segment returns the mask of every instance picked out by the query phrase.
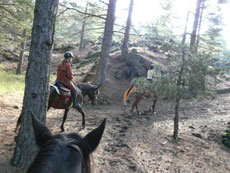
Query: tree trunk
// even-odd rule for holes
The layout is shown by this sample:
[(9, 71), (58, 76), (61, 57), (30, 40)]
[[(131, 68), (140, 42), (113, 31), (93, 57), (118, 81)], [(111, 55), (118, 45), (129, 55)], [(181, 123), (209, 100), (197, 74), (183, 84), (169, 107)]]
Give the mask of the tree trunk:
[(86, 5), (85, 11), (85, 15), (83, 21), (81, 35), (80, 43), (79, 50), (82, 50), (83, 48), (83, 44), (84, 36), (86, 21), (86, 14), (88, 10), (88, 2)]
[(109, 0), (109, 2), (106, 21), (104, 32), (103, 40), (102, 44), (100, 60), (99, 77), (99, 84), (101, 84), (101, 85), (105, 83), (106, 79), (107, 70), (108, 66), (108, 59), (110, 51), (111, 46), (111, 42), (113, 33), (113, 29), (115, 18), (116, 0)]
[(181, 43), (183, 44), (181, 45), (185, 45), (186, 37), (187, 28), (188, 24), (190, 11), (188, 10), (186, 18), (186, 22), (184, 31), (183, 38)]
[(190, 49), (193, 53), (195, 49), (194, 46), (195, 48), (195, 46), (197, 31), (199, 19), (200, 13), (200, 8), (202, 0), (197, 0), (197, 4), (195, 16), (193, 26), (193, 30), (191, 36), (190, 45)]
[(202, 20), (203, 13), (204, 7), (204, 0), (202, 1), (201, 10), (200, 14), (201, 12), (198, 26), (198, 31), (196, 43), (196, 55), (198, 53), (198, 49), (200, 38), (200, 32)]
[(121, 54), (123, 59), (127, 59), (126, 58), (128, 54), (128, 46), (129, 38), (131, 23), (131, 19), (132, 15), (133, 7), (134, 0), (130, 0), (130, 2), (128, 16), (127, 20), (126, 25), (125, 33), (122, 47), (121, 48)]
[(42, 122), (45, 123), (47, 106), (49, 91), (50, 64), (51, 60), (51, 54), (52, 50), (54, 33), (55, 29), (56, 14), (57, 12), (58, 0), (37, 0), (35, 4), (34, 15), (34, 19), (32, 31), (32, 37), (29, 56), (29, 61), (26, 74), (26, 83), (24, 97), (23, 102), (23, 106), (21, 114), (21, 126), (18, 135), (16, 139), (16, 145), (14, 153), (12, 160), (12, 164), (19, 167), (28, 168), (28, 167), (32, 161), (37, 149), (35, 146), (34, 135), (30, 115), (30, 110), (33, 111)]
[(179, 126), (179, 110), (181, 97), (180, 90), (181, 85), (182, 81), (182, 77), (184, 72), (185, 60), (185, 47), (183, 44), (182, 47), (183, 45), (182, 50), (182, 62), (180, 70), (178, 77), (177, 83), (177, 87), (176, 100), (175, 109), (174, 126), (174, 130), (173, 137), (176, 141), (178, 140)]
[(19, 61), (17, 69), (16, 74), (21, 74), (22, 72), (22, 67), (24, 60), (24, 55), (26, 44), (27, 39), (26, 36), (26, 30), (25, 28), (23, 32), (24, 40), (21, 44), (21, 49), (22, 49), (20, 53)]
[(180, 94), (180, 90), (182, 78), (184, 72), (185, 60), (185, 43), (186, 39), (187, 27), (188, 23), (189, 15), (190, 12), (188, 11), (186, 19), (186, 21), (183, 37), (181, 42), (182, 50), (182, 63), (180, 69), (180, 71), (178, 75), (177, 84), (177, 88), (175, 104), (175, 110), (174, 125), (174, 129), (173, 136), (174, 140), (178, 141), (179, 125), (179, 112), (181, 96)]
[(174, 140), (178, 141), (176, 140), (178, 140), (179, 126), (179, 109), (180, 99), (177, 95), (175, 109), (174, 125), (174, 129), (173, 136)]

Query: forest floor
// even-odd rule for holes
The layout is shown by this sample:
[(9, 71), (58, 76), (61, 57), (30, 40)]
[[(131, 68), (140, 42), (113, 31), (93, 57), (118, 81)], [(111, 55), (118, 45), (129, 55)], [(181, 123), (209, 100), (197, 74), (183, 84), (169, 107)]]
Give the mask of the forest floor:
[[(100, 89), (101, 96), (108, 101), (107, 104), (100, 104), (93, 106), (88, 103), (83, 106), (86, 116), (86, 128), (80, 131), (78, 130), (81, 126), (81, 118), (80, 113), (73, 109), (69, 112), (65, 127), (66, 132), (74, 131), (78, 132), (83, 136), (91, 130), (99, 125), (104, 118), (107, 118), (106, 129), (98, 148), (93, 154), (93, 168), (95, 173), (132, 173), (134, 172), (143, 173), (225, 173), (230, 172), (230, 149), (225, 147), (221, 142), (224, 131), (230, 124), (230, 94), (218, 94), (214, 99), (192, 100), (182, 100), (180, 110), (179, 139), (176, 143), (172, 138), (173, 130), (174, 126), (173, 122), (174, 116), (174, 103), (170, 100), (162, 100), (157, 103), (155, 114), (151, 113), (140, 115), (136, 113), (130, 113), (131, 105), (134, 99), (132, 94), (128, 105), (124, 106), (122, 100), (123, 94), (130, 85), (129, 81), (123, 80), (115, 80), (114, 73), (120, 62), (116, 58), (116, 56), (112, 56), (109, 61), (108, 83)], [(16, 96), (12, 93), (5, 95), (0, 95), (0, 173), (22, 173), (26, 171), (10, 166), (10, 160), (14, 151), (15, 144), (14, 139), (15, 135), (14, 130), (17, 119), (20, 114), (22, 106), (23, 96)], [(63, 110), (59, 110), (51, 109), (47, 115), (47, 126), (55, 133), (60, 133), (60, 126), (64, 112)], [(145, 98), (139, 105), (140, 110), (143, 111), (151, 106), (151, 101)], [(229, 83), (222, 83), (222, 87), (229, 86)], [(57, 62), (61, 55), (56, 55), (55, 61)], [(57, 64), (53, 62), (53, 67)]]

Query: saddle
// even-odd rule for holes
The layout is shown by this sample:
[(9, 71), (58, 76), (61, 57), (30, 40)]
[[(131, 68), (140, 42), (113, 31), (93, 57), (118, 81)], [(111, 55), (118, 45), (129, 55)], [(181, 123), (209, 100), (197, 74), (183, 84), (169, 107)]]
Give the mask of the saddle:
[(58, 87), (60, 94), (60, 96), (69, 97), (71, 97), (71, 90), (67, 88), (62, 87)]
[(61, 97), (64, 99), (66, 98), (70, 98), (72, 95), (71, 94), (71, 90), (65, 87), (60, 81), (56, 81), (54, 85), (53, 85), (56, 91), (60, 96)]

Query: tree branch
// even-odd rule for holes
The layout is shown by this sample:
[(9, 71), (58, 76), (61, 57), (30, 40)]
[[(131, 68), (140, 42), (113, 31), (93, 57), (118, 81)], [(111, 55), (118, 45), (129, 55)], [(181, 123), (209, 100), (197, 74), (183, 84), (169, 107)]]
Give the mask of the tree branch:
[(99, 15), (95, 15), (90, 13), (86, 13), (76, 9), (77, 8), (71, 8), (64, 5), (60, 5), (67, 8), (62, 12), (60, 12), (62, 13), (57, 16), (59, 16), (64, 13), (64, 12), (68, 10), (72, 10), (76, 11), (81, 14), (88, 15), (88, 17), (96, 17), (101, 19), (106, 20), (106, 17), (101, 17), (103, 16), (107, 16), (105, 14)]
[(103, 7), (100, 7), (91, 3), (89, 3), (90, 6), (95, 7), (98, 9), (105, 10)]
[(108, 3), (105, 2), (101, 0), (98, 1), (108, 6)]
[[(147, 35), (134, 34), (130, 34), (128, 35), (134, 36), (138, 36), (143, 37)], [(124, 34), (124, 32), (118, 31), (112, 31), (115, 33)]]
[(0, 6), (11, 5), (16, 5), (14, 4), (0, 4)]
[[(104, 27), (99, 27), (101, 28), (94, 28), (86, 29), (85, 31), (95, 30), (104, 29)], [(80, 32), (74, 33), (71, 35), (72, 36), (82, 33), (82, 31), (78, 31)]]
[(25, 36), (23, 34), (19, 33), (11, 28), (4, 26), (0, 25), (0, 29), (1, 28), (10, 33), (21, 37), (23, 38)]
[(58, 17), (68, 10), (68, 8), (67, 8), (64, 10), (59, 14), (56, 16)]
[(2, 6), (0, 6), (2, 8), (12, 16), (15, 18), (17, 17), (13, 12), (9, 10)]

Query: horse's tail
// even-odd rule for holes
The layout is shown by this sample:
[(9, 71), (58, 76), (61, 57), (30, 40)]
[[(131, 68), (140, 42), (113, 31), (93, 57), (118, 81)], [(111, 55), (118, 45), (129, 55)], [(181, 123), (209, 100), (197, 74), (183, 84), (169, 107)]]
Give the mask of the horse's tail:
[(127, 100), (129, 96), (136, 87), (133, 85), (132, 84), (130, 88), (128, 88), (123, 97), (123, 101), (126, 106), (127, 104)]

